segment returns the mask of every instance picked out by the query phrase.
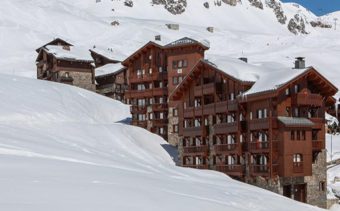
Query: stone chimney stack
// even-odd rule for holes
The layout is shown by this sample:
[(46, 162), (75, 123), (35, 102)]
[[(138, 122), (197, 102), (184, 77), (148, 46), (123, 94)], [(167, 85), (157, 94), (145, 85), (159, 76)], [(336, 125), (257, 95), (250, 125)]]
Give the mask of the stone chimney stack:
[(304, 69), (305, 67), (305, 58), (303, 57), (296, 57), (295, 64), (295, 69)]

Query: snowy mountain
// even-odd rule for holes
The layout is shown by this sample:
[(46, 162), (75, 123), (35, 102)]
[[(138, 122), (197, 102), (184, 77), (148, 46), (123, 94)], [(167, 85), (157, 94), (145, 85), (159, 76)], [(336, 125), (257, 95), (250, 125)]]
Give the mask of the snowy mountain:
[[(35, 49), (45, 43), (56, 37), (64, 38), (73, 44), (84, 49), (89, 49), (95, 47), (103, 49), (113, 49), (113, 55), (118, 59), (123, 59), (150, 40), (154, 40), (155, 35), (161, 35), (163, 44), (186, 36), (199, 40), (207, 40), (210, 44), (210, 49), (206, 54), (215, 56), (236, 58), (242, 56), (248, 57), (249, 62), (260, 67), (264, 66), (279, 67), (292, 67), (295, 56), (306, 56), (307, 65), (312, 65), (331, 80), (335, 84), (340, 84), (338, 59), (340, 55), (340, 29), (312, 27), (311, 23), (319, 21), (323, 24), (333, 24), (333, 20), (337, 13), (322, 17), (317, 17), (311, 12), (299, 5), (290, 3), (282, 3), (276, 0), (224, 0), (215, 5), (216, 0), (184, 0), (180, 1), (162, 0), (147, 1), (143, 0), (130, 0), (134, 3), (132, 7), (126, 5), (125, 0), (72, 0), (29, 0), (25, 1), (17, 0), (2, 0), (0, 4), (0, 44), (3, 49), (0, 53), (1, 73), (11, 74), (35, 78)], [(297, 30), (303, 22), (305, 34), (300, 32), (296, 35), (289, 31), (288, 27), (290, 22), (293, 30)], [(170, 12), (171, 8), (178, 8), (177, 5), (183, 5), (184, 11), (176, 15)], [(170, 30), (165, 26), (169, 23), (179, 24), (179, 30)], [(207, 31), (207, 27), (214, 27), (214, 33)], [(111, 25), (115, 20), (119, 25)]]
[(0, 75), (0, 105), (1, 109), (0, 122), (0, 210), (13, 211), (21, 210), (36, 211), (112, 210), (216, 210), (259, 210), (263, 211), (308, 210), (320, 210), (259, 188), (235, 181), (221, 173), (176, 167), (168, 153), (164, 149), (171, 151), (171, 147), (159, 137), (140, 128), (117, 123), (129, 117), (129, 107), (120, 103), (84, 90), (66, 85), (11, 76)]

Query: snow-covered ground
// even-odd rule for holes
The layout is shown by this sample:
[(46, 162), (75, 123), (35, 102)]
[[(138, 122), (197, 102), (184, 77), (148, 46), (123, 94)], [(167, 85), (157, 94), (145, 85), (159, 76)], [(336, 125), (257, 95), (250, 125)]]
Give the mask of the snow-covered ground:
[(302, 204), (267, 191), (235, 181), (221, 173), (176, 167), (166, 150), (172, 149), (166, 142), (156, 135), (150, 133), (143, 129), (119, 123), (129, 117), (129, 107), (118, 102), (75, 87), (54, 83), (4, 75), (0, 75), (0, 148), (0, 210), (12, 211), (81, 210), (172, 210), (269, 210), (320, 210), (305, 204)]

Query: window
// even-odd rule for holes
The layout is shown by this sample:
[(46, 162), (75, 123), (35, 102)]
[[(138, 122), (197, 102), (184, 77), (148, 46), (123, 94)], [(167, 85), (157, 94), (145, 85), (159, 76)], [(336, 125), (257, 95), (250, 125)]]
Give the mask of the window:
[(178, 117), (178, 109), (174, 108), (173, 111), (173, 115), (174, 117)]
[(159, 67), (159, 72), (163, 72), (163, 68), (161, 67)]
[(149, 74), (152, 74), (152, 68), (149, 68)]
[(252, 120), (253, 119), (252, 112), (250, 112), (250, 120)]
[(173, 61), (173, 68), (176, 69), (177, 69), (178, 65), (177, 67), (177, 61)]
[(262, 110), (258, 110), (257, 113), (257, 117), (258, 119), (262, 119)]
[(295, 85), (294, 88), (295, 93), (298, 93), (299, 91), (299, 85)]
[(323, 181), (322, 180), (319, 184), (319, 191), (325, 191), (326, 187), (325, 189), (325, 182)]
[(153, 118), (153, 113), (149, 113), (149, 119), (152, 120)]
[(318, 140), (318, 130), (313, 129), (312, 132), (312, 140), (315, 140), (313, 141)]
[(183, 66), (183, 61), (181, 60), (179, 61), (178, 62), (178, 66), (177, 64), (178, 68), (182, 68)]
[(306, 131), (302, 130), (304, 131), (301, 131), (301, 140), (306, 140)]
[(178, 83), (178, 78), (177, 77), (173, 77), (173, 85), (177, 85)]
[(230, 93), (229, 96), (229, 100), (234, 100), (235, 98), (235, 94), (234, 93)]
[(67, 78), (71, 77), (69, 75), (69, 72), (65, 72), (65, 77)]
[(178, 83), (181, 83), (183, 79), (182, 75), (181, 77), (180, 75), (178, 78)]
[(292, 130), (291, 133), (291, 140), (295, 140), (295, 131)]
[(299, 108), (294, 108), (294, 115), (295, 117), (299, 117)]
[(300, 132), (302, 131), (297, 131), (297, 140), (301, 140)]
[(179, 129), (179, 126), (177, 125), (173, 125), (173, 131), (174, 133), (178, 133)]
[(286, 96), (289, 96), (290, 95), (290, 91), (288, 87), (285, 91)]
[(163, 135), (164, 133), (164, 128), (160, 127), (162, 128), (159, 128), (159, 134)]
[(293, 157), (293, 162), (295, 163), (299, 163), (303, 161), (302, 156), (302, 154), (294, 154)]
[(183, 67), (187, 67), (188, 65), (188, 61), (187, 60), (183, 60)]
[(263, 118), (267, 118), (268, 117), (267, 110), (268, 109), (264, 109), (263, 112)]

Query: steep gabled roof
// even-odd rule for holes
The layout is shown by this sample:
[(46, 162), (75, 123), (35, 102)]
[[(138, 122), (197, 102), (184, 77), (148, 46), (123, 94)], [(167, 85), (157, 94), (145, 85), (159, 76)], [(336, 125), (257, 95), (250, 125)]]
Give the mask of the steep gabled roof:
[(120, 63), (117, 63), (113, 64), (107, 64), (101, 67), (95, 69), (95, 72), (96, 78), (99, 77), (104, 77), (110, 75), (114, 75), (121, 72), (121, 71), (127, 69)]
[(206, 68), (210, 68), (214, 70), (235, 81), (237, 81), (244, 84), (253, 84), (253, 82), (249, 81), (243, 81), (227, 73), (226, 70), (222, 70), (215, 64), (207, 60), (201, 59), (203, 60), (198, 61), (196, 65), (192, 68), (190, 72), (184, 77), (182, 82), (176, 87), (172, 93), (170, 93), (169, 99), (171, 99), (176, 100), (181, 94), (182, 90), (183, 90), (188, 86), (195, 76), (196, 74), (200, 74), (199, 67), (201, 66), (205, 66)]
[(184, 37), (180, 39), (179, 39), (168, 44), (163, 47), (168, 48), (169, 48), (185, 46), (192, 45), (198, 45), (202, 46), (202, 48), (206, 50), (209, 49), (209, 46), (205, 45), (202, 43), (198, 41), (188, 37)]
[(162, 46), (152, 41), (150, 41), (144, 45), (128, 57), (124, 60), (122, 62), (123, 65), (126, 65), (129, 60), (130, 60), (136, 55), (143, 50), (151, 46), (154, 46), (158, 48), (163, 48)]
[(43, 52), (47, 52), (46, 53), (55, 57), (56, 58), (61, 60), (74, 61), (89, 63), (93, 63), (94, 61), (89, 52), (87, 49), (78, 48), (78, 47), (71, 46), (69, 50), (68, 49), (64, 49), (64, 46), (59, 46), (49, 45), (44, 47), (40, 50), (37, 61)]
[(119, 60), (114, 57), (114, 55), (113, 50), (109, 48), (105, 50), (106, 49), (93, 48), (95, 49), (90, 49), (89, 51), (95, 55), (99, 55), (97, 56), (105, 58), (113, 63), (116, 63), (121, 62)]
[(49, 45), (57, 45), (58, 43), (62, 43), (62, 45), (69, 46), (73, 46), (73, 45), (66, 41), (60, 38), (55, 38), (55, 39), (38, 48), (36, 50), (37, 53), (39, 53), (41, 49)]
[[(244, 93), (244, 96), (258, 95), (262, 93), (273, 93), (280, 90), (285, 89), (286, 86), (301, 78), (310, 76), (310, 80), (315, 81), (315, 84), (324, 87), (319, 92), (327, 96), (332, 96), (338, 92), (338, 88), (335, 86), (314, 68), (313, 67), (309, 67), (304, 69), (289, 69), (289, 68), (278, 71), (268, 72), (260, 75), (260, 78), (256, 82), (251, 89)], [(313, 80), (312, 79), (313, 76)]]

